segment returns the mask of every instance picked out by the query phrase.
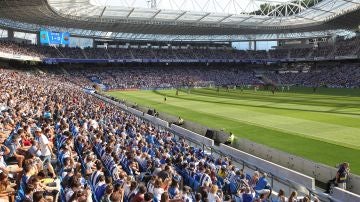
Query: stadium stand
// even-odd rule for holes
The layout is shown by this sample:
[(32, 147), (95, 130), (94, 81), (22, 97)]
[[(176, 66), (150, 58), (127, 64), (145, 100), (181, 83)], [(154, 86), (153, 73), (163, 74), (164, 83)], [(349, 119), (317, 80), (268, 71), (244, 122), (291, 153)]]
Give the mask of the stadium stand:
[(268, 81), (273, 81), (278, 87), (283, 86), (327, 87), (336, 88), (359, 88), (360, 84), (358, 78), (360, 77), (359, 64), (341, 64), (332, 68), (324, 67), (311, 68), (307, 72), (295, 71), (290, 71), (291, 69), (281, 73), (275, 68), (270, 70), (262, 68), (243, 68), (240, 70), (235, 67), (216, 66), (210, 67), (193, 66), (185, 67), (162, 67), (160, 66), (151, 68), (139, 67), (109, 67), (104, 70), (100, 70), (97, 68), (66, 68), (70, 75), (62, 75), (68, 79), (84, 87), (91, 87), (97, 84), (103, 85), (107, 90), (122, 89), (144, 89), (167, 88), (177, 88), (186, 86), (197, 87), (220, 86), (243, 86), (264, 84), (264, 79), (258, 78), (259, 74)]
[[(195, 198), (217, 198), (216, 201), (223, 201), (232, 197), (242, 197), (244, 201), (251, 201), (255, 198), (266, 198), (272, 189), (266, 178), (266, 174), (252, 173), (245, 173), (240, 169), (234, 166), (232, 161), (227, 158), (219, 158), (206, 153), (201, 148), (191, 147), (185, 139), (177, 139), (172, 133), (159, 129), (124, 111), (114, 109), (111, 105), (86, 94), (74, 84), (67, 81), (62, 77), (50, 77), (46, 75), (36, 75), (30, 72), (25, 72), (1, 69), (1, 115), (2, 159), (1, 170), (6, 173), (13, 173), (13, 182), (20, 182), (20, 186), (14, 191), (8, 191), (10, 197), (15, 197), (17, 201), (42, 201), (42, 197), (56, 201), (58, 197), (63, 201), (103, 201), (107, 200), (118, 201), (121, 197), (125, 201), (142, 201), (145, 197), (149, 197), (156, 201), (163, 201), (164, 196), (175, 201), (175, 199), (195, 202)], [(24, 157), (10, 167), (6, 166), (15, 152)], [(217, 190), (222, 190), (222, 195), (216, 196)], [(15, 166), (23, 162), (23, 167)], [(6, 190), (11, 190), (8, 183)]]
[(233, 67), (182, 67), (181, 69), (177, 67), (155, 67), (150, 69), (142, 67), (122, 68), (113, 68), (108, 68), (104, 71), (96, 68), (74, 69), (67, 69), (70, 75), (66, 77), (72, 81), (81, 79), (84, 81), (85, 78), (99, 78), (94, 82), (88, 79), (85, 85), (91, 86), (97, 83), (105, 85), (107, 89), (143, 89), (166, 88), (189, 86), (200, 87), (206, 87), (212, 85), (219, 85), (223, 86), (228, 85), (253, 85), (260, 82), (254, 75), (253, 71), (250, 69), (244, 70), (246, 69), (239, 70)]
[(326, 43), (312, 49), (306, 48), (275, 49), (268, 52), (266, 51), (245, 51), (226, 48), (218, 49), (202, 49), (198, 48), (184, 49), (163, 49), (141, 48), (87, 48), (83, 49), (77, 48), (52, 47), (48, 46), (29, 45), (6, 41), (0, 41), (0, 51), (5, 51), (15, 54), (19, 54), (43, 58), (61, 58), (84, 59), (225, 59), (232, 60), (236, 59), (267, 60), (271, 61), (282, 60), (287, 60), (300, 58), (309, 59), (322, 57), (329, 59), (337, 57), (356, 56), (360, 54), (359, 41), (359, 37), (355, 37), (348, 40), (340, 39), (333, 44)]
[[(185, 127), (188, 123), (179, 116), (178, 121), (172, 122), (160, 119), (155, 109), (141, 110), (137, 103), (130, 108), (116, 98), (102, 94), (100, 91), (176, 89), (176, 97), (183, 86), (188, 89), (214, 87), (214, 94), (209, 100), (221, 95), (220, 88), (241, 88), (241, 97), (244, 88), (257, 90), (261, 88), (271, 91), (275, 101), (275, 92), (294, 86), (317, 88), (360, 88), (360, 36), (359, 32), (360, 0), (248, 0), (247, 6), (242, 6), (243, 0), (182, 1), (178, 0), (158, 1), (115, 1), (119, 5), (112, 5), (111, 1), (57, 0), (0, 0), (0, 201), (23, 202), (86, 202), (194, 202), (316, 202), (321, 200), (334, 202), (345, 201), (358, 201), (360, 190), (360, 177), (355, 175), (349, 176), (349, 164), (343, 163), (335, 175), (329, 163), (312, 165), (313, 160), (301, 165), (315, 168), (310, 172), (296, 168), (293, 153), (289, 151), (282, 156), (287, 162), (272, 161), (272, 157), (261, 159), (259, 154), (274, 151), (258, 147), (247, 153), (234, 148), (233, 139), (225, 144), (214, 145), (215, 140), (200, 135)], [(335, 180), (328, 182), (329, 194), (315, 186), (324, 187), (328, 177), (336, 176)], [(261, 98), (250, 98), (243, 103), (260, 102), (266, 95)], [(274, 46), (261, 49), (259, 43), (267, 41)], [(265, 114), (258, 110), (257, 117), (266, 118)], [(356, 121), (351, 121), (346, 127), (356, 125)], [(291, 112), (292, 117), (283, 120), (297, 119)], [(164, 104), (170, 100), (165, 95)], [(288, 105), (279, 101), (276, 105)], [(344, 114), (348, 118), (356, 115)], [(230, 106), (236, 105), (231, 102), (226, 102)], [(220, 135), (227, 136), (223, 130)]]

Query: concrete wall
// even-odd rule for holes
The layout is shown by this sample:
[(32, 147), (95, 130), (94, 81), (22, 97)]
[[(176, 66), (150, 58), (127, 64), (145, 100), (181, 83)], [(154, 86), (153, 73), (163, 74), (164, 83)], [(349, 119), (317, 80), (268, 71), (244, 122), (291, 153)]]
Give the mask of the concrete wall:
[[(334, 167), (332, 167), (319, 163), (312, 161), (284, 152), (259, 144), (253, 142), (245, 139), (238, 139), (234, 146), (239, 149), (272, 162), (278, 164), (305, 174), (309, 176), (313, 177), (317, 180), (325, 183), (334, 178), (338, 169)], [(350, 179), (348, 185), (348, 190), (355, 193), (360, 194), (360, 176), (354, 175), (350, 175)]]
[(253, 165), (255, 165), (266, 172), (271, 173), (271, 175), (278, 176), (284, 178), (288, 180), (292, 183), (296, 183), (297, 184), (302, 185), (311, 190), (315, 190), (315, 179), (298, 172), (292, 170), (271, 162), (260, 158), (250, 154), (228, 146), (223, 144), (220, 145), (220, 150), (221, 152), (229, 155), (233, 158), (242, 161), (244, 161)]
[(207, 138), (194, 132), (189, 130), (182, 127), (180, 127), (174, 124), (172, 124), (170, 128), (173, 131), (181, 135), (185, 138), (193, 140), (198, 143), (201, 143), (209, 147), (213, 147), (214, 145), (214, 140)]
[(348, 191), (345, 191), (336, 187), (337, 188), (334, 188), (332, 196), (335, 200), (335, 201), (340, 202), (359, 202), (360, 200), (360, 195), (357, 195)]

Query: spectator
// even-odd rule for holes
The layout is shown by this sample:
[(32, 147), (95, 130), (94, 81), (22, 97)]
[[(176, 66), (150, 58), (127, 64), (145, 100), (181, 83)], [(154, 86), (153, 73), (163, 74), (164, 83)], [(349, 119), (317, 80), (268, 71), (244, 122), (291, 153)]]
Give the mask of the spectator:
[(111, 202), (110, 197), (113, 192), (113, 187), (110, 183), (108, 186), (107, 184), (106, 190), (104, 195), (101, 199), (100, 202)]
[(146, 191), (147, 191), (145, 186), (144, 185), (140, 185), (138, 189), (138, 191), (136, 195), (132, 198), (131, 202), (142, 202), (144, 199)]
[(209, 202), (219, 202), (223, 201), (220, 199), (223, 197), (222, 194), (221, 190), (219, 194), (218, 192), (218, 188), (217, 185), (212, 185), (209, 192), (208, 197), (209, 198), (207, 198)]
[(10, 158), (15, 158), (18, 163), (18, 167), (21, 168), (24, 160), (25, 158), (24, 156), (20, 154), (20, 148), (21, 150), (19, 143), (19, 138), (21, 138), (17, 135), (12, 138), (11, 142), (8, 147), (9, 147), (10, 152), (7, 156), (8, 160)]
[(349, 174), (350, 168), (349, 163), (345, 162), (341, 164), (339, 169), (336, 174), (336, 182), (339, 188), (344, 189), (346, 189), (346, 184)]
[(257, 194), (262, 194), (267, 198), (269, 195), (271, 191), (270, 186), (266, 178), (267, 176), (267, 174), (265, 173), (261, 173), (261, 177), (259, 179), (259, 173), (257, 172), (254, 173), (254, 177), (256, 181), (256, 183), (254, 189)]
[(161, 199), (162, 194), (165, 192), (164, 187), (163, 189), (163, 184), (161, 178), (158, 179), (157, 178), (154, 184), (154, 188), (153, 192), (154, 198), (158, 201), (162, 200)]
[(297, 202), (297, 192), (295, 191), (293, 191), (290, 196), (288, 200), (288, 202)]
[[(0, 198), (3, 198), (5, 200), (10, 200), (8, 201), (12, 202), (16, 201), (14, 199), (15, 193), (15, 189), (11, 187), (11, 185), (8, 179), (8, 176), (3, 172), (1, 173), (0, 174)], [(14, 184), (13, 186), (15, 186)]]
[(50, 143), (47, 137), (43, 134), (42, 135), (42, 130), (41, 128), (37, 128), (35, 131), (35, 140), (38, 141), (41, 153), (41, 155), (40, 157), (43, 162), (43, 166), (44, 164), (48, 169), (52, 176), (56, 176), (53, 168), (51, 164), (51, 153), (52, 155)]
[(285, 194), (284, 190), (280, 189), (278, 193), (277, 197), (274, 201), (273, 199), (273, 202), (285, 202), (286, 200)]

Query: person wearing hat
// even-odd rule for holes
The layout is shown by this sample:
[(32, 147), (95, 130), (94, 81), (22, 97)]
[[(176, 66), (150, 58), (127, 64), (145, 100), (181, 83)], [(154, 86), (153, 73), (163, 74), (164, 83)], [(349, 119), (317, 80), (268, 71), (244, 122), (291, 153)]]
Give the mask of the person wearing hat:
[(51, 152), (49, 144), (51, 144), (50, 143), (47, 137), (42, 133), (42, 129), (41, 128), (37, 128), (35, 131), (35, 140), (38, 141), (41, 154), (40, 157), (43, 162), (44, 165), (47, 166), (48, 169), (50, 173), (54, 176), (56, 176), (52, 165), (51, 162)]

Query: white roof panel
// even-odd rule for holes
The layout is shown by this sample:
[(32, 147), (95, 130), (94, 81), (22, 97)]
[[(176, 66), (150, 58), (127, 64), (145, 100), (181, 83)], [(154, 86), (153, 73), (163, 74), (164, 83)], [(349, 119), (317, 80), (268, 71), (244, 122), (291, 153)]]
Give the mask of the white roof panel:
[[(298, 0), (158, 0), (153, 6), (151, 1), (136, 0), (48, 0), (49, 5), (54, 8), (57, 12), (69, 16), (73, 16), (87, 18), (97, 18), (132, 19), (163, 21), (175, 21), (187, 23), (193, 23), (219, 24), (239, 26), (243, 25), (250, 26), (269, 26), (271, 22), (275, 26), (297, 25), (324, 21), (339, 14), (339, 13), (359, 7), (360, 0), (313, 0), (318, 3), (314, 5), (305, 5)], [(267, 12), (259, 10), (261, 4), (271, 5), (271, 8), (265, 6), (265, 10), (268, 9)], [(296, 9), (291, 9), (295, 6)], [(254, 11), (257, 11), (255, 16)]]

